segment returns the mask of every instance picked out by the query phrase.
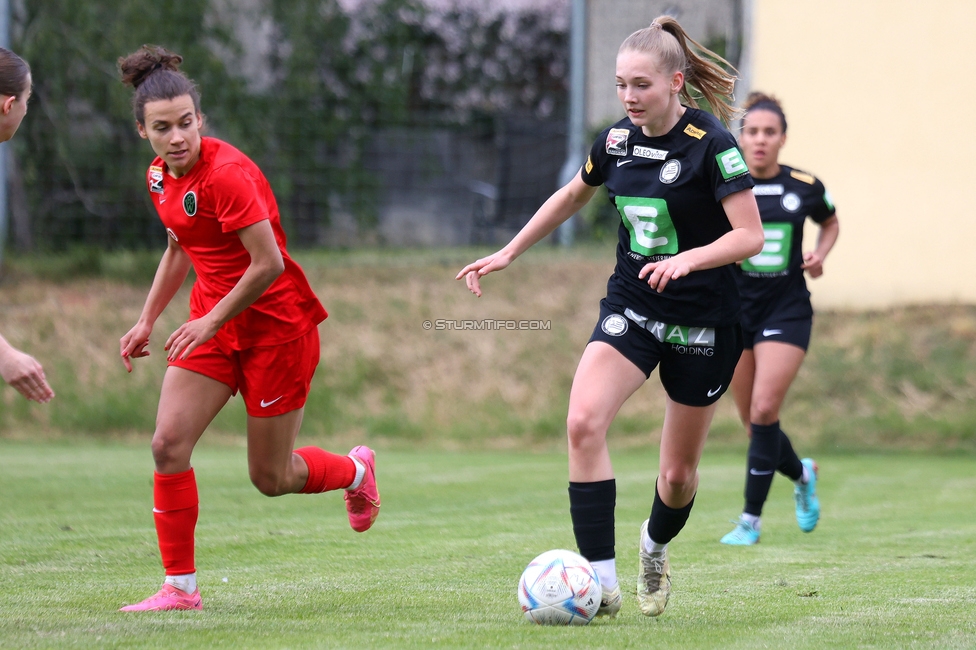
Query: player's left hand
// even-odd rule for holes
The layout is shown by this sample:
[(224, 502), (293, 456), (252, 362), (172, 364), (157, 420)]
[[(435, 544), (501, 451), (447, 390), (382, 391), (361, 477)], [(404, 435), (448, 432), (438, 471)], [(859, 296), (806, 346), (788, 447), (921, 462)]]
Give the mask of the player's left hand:
[(642, 280), (646, 278), (648, 285), (659, 293), (663, 292), (669, 281), (674, 280), (687, 275), (694, 270), (691, 265), (681, 253), (670, 258), (657, 262), (648, 263), (641, 270), (638, 277)]
[(171, 334), (163, 347), (167, 352), (167, 361), (181, 360), (186, 359), (193, 350), (212, 338), (219, 328), (214, 326), (209, 318), (205, 316), (204, 317), (188, 321)]
[(823, 273), (823, 259), (814, 251), (804, 253), (801, 269), (805, 270), (810, 276), (812, 278), (819, 278)]

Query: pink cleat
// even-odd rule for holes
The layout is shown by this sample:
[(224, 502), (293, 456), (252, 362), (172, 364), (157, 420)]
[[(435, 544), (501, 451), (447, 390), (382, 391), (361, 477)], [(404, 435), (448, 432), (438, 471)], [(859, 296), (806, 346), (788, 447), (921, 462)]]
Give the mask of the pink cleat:
[(134, 611), (158, 611), (181, 610), (202, 610), (202, 600), (198, 589), (192, 594), (188, 594), (169, 584), (164, 584), (159, 592), (139, 603), (122, 607), (119, 611), (129, 612)]
[(350, 524), (353, 529), (358, 532), (364, 532), (372, 526), (378, 516), (381, 502), (375, 479), (375, 452), (366, 446), (357, 446), (350, 451), (349, 456), (354, 457), (365, 466), (365, 473), (360, 486), (354, 490), (347, 490), (344, 496)]

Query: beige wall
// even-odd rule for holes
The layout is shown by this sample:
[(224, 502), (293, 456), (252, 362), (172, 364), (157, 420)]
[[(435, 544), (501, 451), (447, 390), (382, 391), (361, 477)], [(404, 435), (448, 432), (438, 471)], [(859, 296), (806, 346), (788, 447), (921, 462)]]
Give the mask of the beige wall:
[(789, 140), (780, 161), (811, 171), (824, 181), (836, 202), (842, 235), (827, 263), (823, 278), (810, 283), (816, 306), (864, 308), (910, 303), (976, 302), (976, 220), (973, 189), (976, 184), (976, 34), (976, 2), (969, 0), (933, 0), (923, 4), (913, 0), (819, 0), (810, 3), (787, 0), (752, 0), (751, 86), (775, 94), (782, 100), (789, 122)]

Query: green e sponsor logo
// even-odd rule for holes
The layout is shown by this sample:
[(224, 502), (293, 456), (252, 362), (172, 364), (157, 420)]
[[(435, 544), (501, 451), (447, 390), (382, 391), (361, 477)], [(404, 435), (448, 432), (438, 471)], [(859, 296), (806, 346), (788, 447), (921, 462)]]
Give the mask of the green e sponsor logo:
[(718, 163), (724, 179), (729, 179), (740, 175), (746, 172), (747, 168), (738, 149), (734, 147), (723, 152), (719, 153), (716, 157)]
[(783, 271), (787, 268), (792, 244), (793, 228), (792, 223), (765, 223), (763, 227), (765, 240), (763, 250), (758, 254), (742, 262), (742, 270), (763, 273), (771, 273)]
[(630, 245), (633, 252), (646, 256), (665, 254), (676, 254), (679, 250), (675, 227), (670, 217), (666, 201), (662, 199), (637, 197), (616, 196), (615, 203), (624, 223), (630, 234)]

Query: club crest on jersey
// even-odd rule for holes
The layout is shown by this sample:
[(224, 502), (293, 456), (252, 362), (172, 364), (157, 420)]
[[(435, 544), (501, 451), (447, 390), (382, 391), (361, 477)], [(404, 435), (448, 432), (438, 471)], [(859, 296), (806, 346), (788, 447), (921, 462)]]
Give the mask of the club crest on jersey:
[(679, 161), (675, 159), (671, 159), (666, 162), (662, 168), (659, 175), (659, 180), (665, 184), (670, 184), (677, 180), (681, 170), (681, 165)]
[(627, 332), (629, 326), (626, 318), (618, 314), (611, 314), (604, 319), (601, 325), (602, 330), (608, 335), (617, 337), (621, 336)]
[(606, 153), (610, 155), (621, 156), (626, 156), (629, 133), (629, 129), (610, 129), (607, 136), (606, 143)]
[(183, 198), (183, 207), (187, 216), (194, 217), (197, 211), (197, 197), (194, 191), (191, 190), (186, 193)]
[(782, 197), (781, 202), (781, 207), (788, 212), (795, 213), (800, 209), (802, 202), (799, 196), (793, 192), (789, 192)]

